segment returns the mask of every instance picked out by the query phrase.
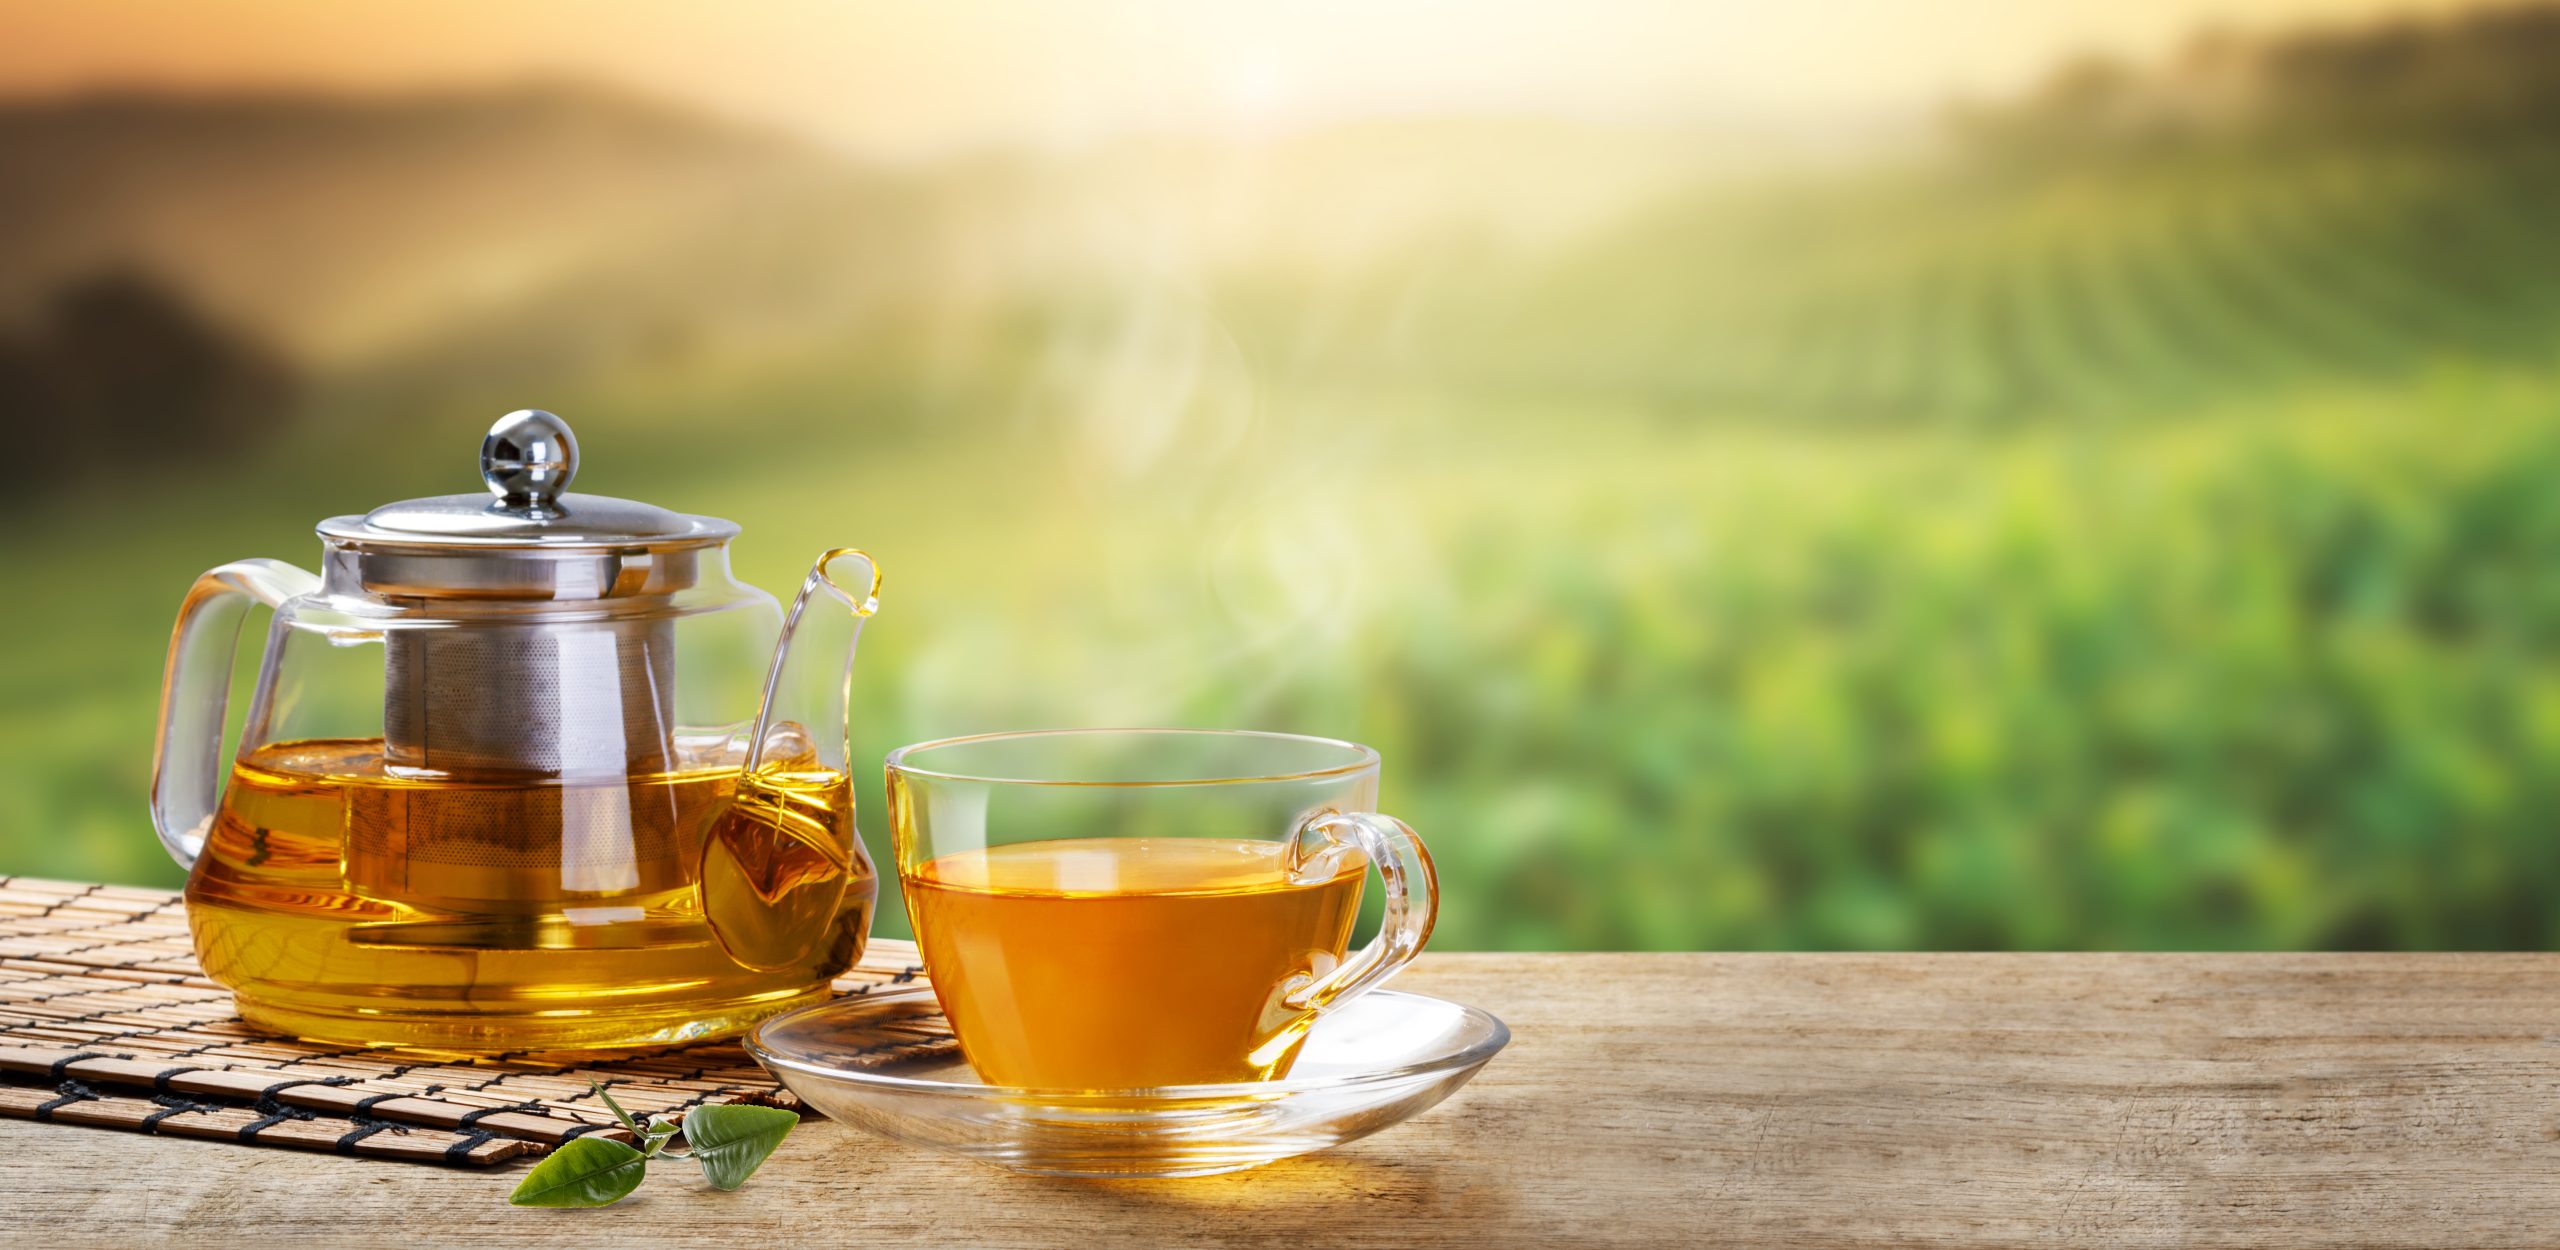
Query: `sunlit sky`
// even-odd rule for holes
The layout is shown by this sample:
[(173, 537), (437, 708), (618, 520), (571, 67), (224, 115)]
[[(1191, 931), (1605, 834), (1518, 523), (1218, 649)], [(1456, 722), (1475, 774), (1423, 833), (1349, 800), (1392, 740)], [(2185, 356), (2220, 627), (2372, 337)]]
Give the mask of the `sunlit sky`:
[(2077, 52), (2153, 57), (2208, 25), (2245, 30), (2448, 5), (2444, 0), (1387, 0), (945, 0), (900, 4), (847, 0), (443, 0), (439, 3), (313, 3), (308, 0), (0, 0), (0, 93), (26, 96), (101, 86), (411, 88), (555, 76), (629, 86), (875, 154), (914, 155), (993, 143), (1069, 144), (1136, 130), (1294, 126), (1365, 114), (1483, 112), (1797, 123), (1876, 118), (1950, 97), (2012, 91)]

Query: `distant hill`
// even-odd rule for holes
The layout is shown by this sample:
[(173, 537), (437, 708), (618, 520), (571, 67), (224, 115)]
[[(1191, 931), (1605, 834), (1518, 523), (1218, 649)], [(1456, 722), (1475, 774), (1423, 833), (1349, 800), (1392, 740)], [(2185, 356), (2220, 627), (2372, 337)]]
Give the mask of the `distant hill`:
[(718, 125), (644, 101), (577, 88), (547, 87), (368, 100), (280, 96), (111, 95), (0, 106), (0, 311), (24, 317), (53, 290), (99, 271), (148, 272), (217, 314), (301, 356), (324, 361), (364, 355), (545, 289), (563, 273), (648, 253), (669, 236), (777, 196), (797, 197), (844, 182), (845, 169), (781, 138)]
[(1670, 193), (1761, 165), (1789, 145), (1772, 136), (1531, 119), (1402, 118), (1232, 144), (1154, 137), (1076, 153), (990, 153), (917, 168), (877, 169), (795, 140), (727, 125), (614, 91), (557, 85), (402, 97), (109, 95), (0, 105), (0, 322), (39, 316), (55, 293), (103, 274), (139, 274), (315, 371), (558, 379), (645, 363), (824, 350), (899, 351), (921, 334), (1007, 335), (1023, 315), (1141, 298), (1133, 290), (1240, 283), (1262, 289), (1349, 283), (1421, 240), (1464, 237), (1515, 249), (1575, 235)]
[(1675, 201), (1546, 261), (1534, 283), (1449, 284), (1429, 356), (1483, 391), (1610, 396), (1667, 412), (1871, 421), (1928, 418), (2000, 421), (2187, 410), (2307, 386), (2348, 384), (2471, 362), (2560, 368), (2560, 66), (2560, 6), (2536, 6), (2243, 43), (2214, 38), (2162, 67), (2078, 66), (2013, 104), (1959, 113), (1947, 151), (1917, 166)]
[(2217, 34), (2200, 35), (2164, 64), (2142, 68), (2095, 57), (2067, 66), (2022, 99), (1996, 105), (1955, 107), (1949, 118), (1976, 151), (2030, 155), (2152, 148), (2174, 144), (2331, 142), (2418, 139), (2471, 144), (2496, 136), (2551, 135), (2560, 118), (2560, 7), (2545, 0), (2394, 19), (2252, 40)]

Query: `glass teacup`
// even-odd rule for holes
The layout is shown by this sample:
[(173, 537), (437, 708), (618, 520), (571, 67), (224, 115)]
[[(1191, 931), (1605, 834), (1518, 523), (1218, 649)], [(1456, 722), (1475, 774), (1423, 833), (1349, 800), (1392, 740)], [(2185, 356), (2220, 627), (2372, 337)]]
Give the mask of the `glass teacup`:
[[(988, 1084), (1049, 1089), (1113, 1090), (1274, 1079), (1285, 1076), (1316, 1014), (1382, 983), (1418, 954), (1432, 929), (1438, 896), (1430, 859), (1409, 826), (1374, 811), (1381, 756), (1358, 744), (1282, 734), (1181, 730), (1072, 730), (985, 735), (909, 745), (887, 756), (887, 783), (899, 878), (932, 984), (971, 1064)], [(1378, 936), (1345, 958), (1369, 867), (1383, 879), (1386, 903)]]

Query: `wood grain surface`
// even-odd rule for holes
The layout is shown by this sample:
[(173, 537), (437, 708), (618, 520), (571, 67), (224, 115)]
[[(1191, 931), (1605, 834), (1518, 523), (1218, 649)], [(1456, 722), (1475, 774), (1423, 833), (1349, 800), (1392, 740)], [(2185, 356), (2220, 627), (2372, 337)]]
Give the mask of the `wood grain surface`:
[(1457, 1246), (1758, 1245), (2548, 1246), (2560, 1242), (2560, 955), (1723, 955), (1427, 955), (1398, 986), (1484, 1005), (1512, 1023), (1516, 1042), (1467, 1089), (1423, 1118), (1335, 1152), (1226, 1177), (1106, 1183), (1024, 1178), (903, 1148), (823, 1120), (808, 1122), (742, 1192), (720, 1195), (671, 1168), (619, 1207), (598, 1211), (516, 1210), (503, 1202), (521, 1169), (453, 1170), (0, 1121), (0, 1243), (59, 1246), (837, 1246)]

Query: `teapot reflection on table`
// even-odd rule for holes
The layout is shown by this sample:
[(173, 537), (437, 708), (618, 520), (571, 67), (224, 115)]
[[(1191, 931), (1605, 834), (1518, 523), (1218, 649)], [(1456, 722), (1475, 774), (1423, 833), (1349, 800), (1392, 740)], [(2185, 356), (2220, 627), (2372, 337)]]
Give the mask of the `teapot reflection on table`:
[[(150, 806), (162, 843), (190, 873), (185, 898), (198, 956), (252, 1025), (316, 1040), (471, 1051), (627, 1048), (727, 1035), (784, 1008), (818, 1000), (863, 950), (877, 887), (857, 833), (847, 763), (849, 673), (861, 625), (877, 606), (878, 569), (864, 552), (834, 549), (819, 557), (790, 607), (730, 577), (731, 522), (565, 490), (577, 469), (576, 439), (557, 416), (527, 409), (501, 419), (482, 443), (484, 493), (417, 499), (321, 522), (322, 574), (263, 558), (223, 565), (198, 578), (177, 617), (164, 684)], [(252, 603), (275, 611), (236, 755), (220, 756), (234, 645)]]

